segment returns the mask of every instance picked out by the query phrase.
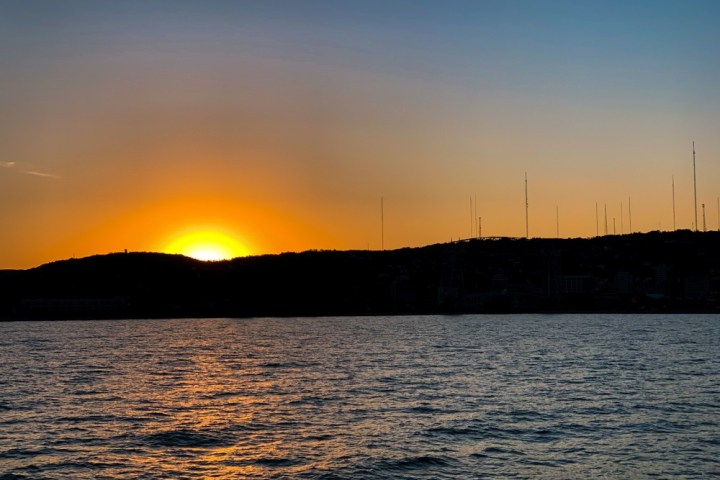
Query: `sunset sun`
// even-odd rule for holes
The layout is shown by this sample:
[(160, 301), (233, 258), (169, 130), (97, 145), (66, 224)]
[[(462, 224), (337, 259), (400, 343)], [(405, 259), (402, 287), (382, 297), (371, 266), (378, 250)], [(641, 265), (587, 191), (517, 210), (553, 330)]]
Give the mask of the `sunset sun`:
[(164, 253), (180, 254), (200, 260), (207, 261), (215, 261), (231, 259), (237, 257), (246, 256), (250, 254), (249, 249), (230, 234), (221, 230), (211, 229), (199, 229), (184, 232), (180, 234), (168, 243), (164, 249)]

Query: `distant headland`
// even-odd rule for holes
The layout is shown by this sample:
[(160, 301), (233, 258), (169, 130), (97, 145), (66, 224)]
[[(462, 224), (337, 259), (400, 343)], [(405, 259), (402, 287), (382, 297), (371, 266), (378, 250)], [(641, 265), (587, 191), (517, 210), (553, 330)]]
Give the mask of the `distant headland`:
[(0, 270), (0, 320), (109, 318), (299, 316), (461, 313), (578, 312), (720, 312), (720, 232), (694, 232), (685, 230), (577, 239), (535, 239), (487, 238), (388, 251), (311, 251), (239, 258), (221, 262), (205, 262), (178, 255), (151, 253), (117, 253), (54, 262), (26, 270)]

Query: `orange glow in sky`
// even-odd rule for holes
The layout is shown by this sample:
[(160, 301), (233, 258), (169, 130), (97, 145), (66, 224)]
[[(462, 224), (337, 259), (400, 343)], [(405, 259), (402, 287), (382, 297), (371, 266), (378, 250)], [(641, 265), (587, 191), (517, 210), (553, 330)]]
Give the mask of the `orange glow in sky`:
[[(705, 203), (707, 229), (720, 228), (720, 121), (719, 2), (496, 2), (344, 2), (236, 2), (214, 1), (160, 2), (98, 0), (79, 7), (74, 2), (11, 2), (0, 17), (0, 229), (0, 268), (28, 268), (55, 260), (121, 251), (171, 251), (208, 259), (322, 249), (390, 249), (440, 243), (477, 234), (481, 216), (483, 236), (525, 236), (524, 172), (528, 174), (530, 237), (589, 237), (605, 233), (605, 210), (609, 233), (637, 232), (694, 227), (692, 141), (697, 149), (697, 209)], [(384, 198), (384, 235), (381, 240), (380, 197)]]

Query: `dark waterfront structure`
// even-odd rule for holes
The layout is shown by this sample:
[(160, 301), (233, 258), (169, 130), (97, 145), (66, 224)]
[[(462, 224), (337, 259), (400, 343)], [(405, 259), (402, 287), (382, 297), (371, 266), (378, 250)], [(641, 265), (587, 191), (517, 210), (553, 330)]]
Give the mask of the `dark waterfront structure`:
[(251, 257), (219, 262), (203, 262), (177, 255), (146, 253), (121, 253), (61, 261), (22, 271), (0, 271), (0, 318), (11, 319), (174, 317), (191, 316), (291, 316), (447, 313), (561, 312), (720, 312), (720, 232), (692, 232), (686, 230), (578, 239), (533, 239), (489, 238), (389, 251), (315, 251)]

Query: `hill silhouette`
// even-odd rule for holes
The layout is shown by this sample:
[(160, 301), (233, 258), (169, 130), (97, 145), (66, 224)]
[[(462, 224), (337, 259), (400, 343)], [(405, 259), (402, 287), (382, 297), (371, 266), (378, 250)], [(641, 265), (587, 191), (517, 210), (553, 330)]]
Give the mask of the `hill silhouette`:
[(294, 316), (512, 312), (720, 312), (720, 232), (678, 231), (599, 237), (588, 239), (481, 239), (388, 251), (313, 251), (249, 257), (217, 262), (205, 262), (178, 255), (151, 253), (117, 253), (53, 262), (29, 270), (0, 270), (0, 319), (118, 318), (233, 316)]

